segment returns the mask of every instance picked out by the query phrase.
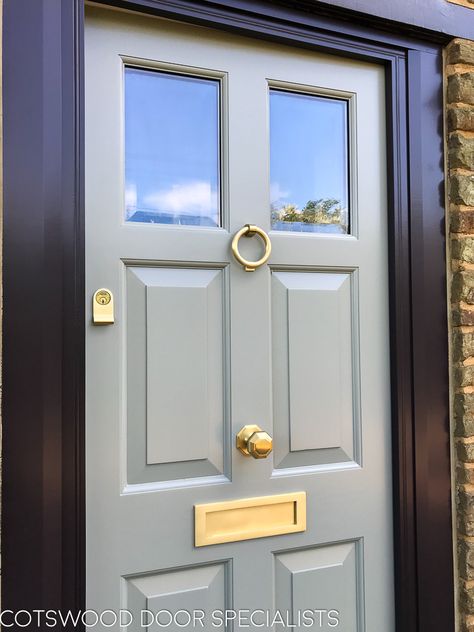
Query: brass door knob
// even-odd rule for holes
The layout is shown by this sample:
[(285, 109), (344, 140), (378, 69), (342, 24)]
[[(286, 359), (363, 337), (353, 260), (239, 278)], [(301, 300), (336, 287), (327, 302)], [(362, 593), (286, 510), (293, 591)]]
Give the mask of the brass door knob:
[(236, 446), (240, 452), (246, 456), (251, 456), (256, 459), (266, 458), (272, 451), (273, 445), (273, 441), (271, 436), (267, 432), (262, 430), (258, 425), (245, 425), (239, 432), (236, 437)]

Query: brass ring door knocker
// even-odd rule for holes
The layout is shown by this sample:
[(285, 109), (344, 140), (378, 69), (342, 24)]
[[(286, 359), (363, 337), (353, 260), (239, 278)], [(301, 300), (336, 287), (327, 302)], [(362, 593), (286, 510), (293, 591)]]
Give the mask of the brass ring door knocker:
[[(264, 264), (268, 259), (271, 253), (271, 242), (267, 233), (262, 229), (254, 225), (247, 224), (235, 234), (232, 243), (232, 251), (235, 258), (244, 268), (245, 271), (255, 271), (256, 268)], [(254, 235), (259, 235), (263, 241), (265, 247), (265, 251), (262, 257), (255, 261), (250, 261), (244, 258), (240, 253), (238, 247), (238, 242), (242, 236), (251, 237)]]

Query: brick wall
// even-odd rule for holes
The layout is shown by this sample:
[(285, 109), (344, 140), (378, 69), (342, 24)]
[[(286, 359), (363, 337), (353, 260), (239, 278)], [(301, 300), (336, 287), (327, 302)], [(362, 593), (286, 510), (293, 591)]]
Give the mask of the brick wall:
[(457, 537), (459, 588), (459, 603), (458, 607), (460, 630), (474, 632), (474, 42), (455, 40), (448, 47), (446, 53), (447, 72), (446, 111), (448, 177), (448, 210), (451, 257), (451, 273), (452, 378), (454, 430), (455, 436)]

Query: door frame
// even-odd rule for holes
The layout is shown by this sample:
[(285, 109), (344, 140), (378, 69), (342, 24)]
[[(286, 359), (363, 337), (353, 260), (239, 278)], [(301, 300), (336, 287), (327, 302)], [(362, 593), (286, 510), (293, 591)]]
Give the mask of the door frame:
[[(84, 278), (84, 142), (83, 62), (84, 0), (3, 0), (4, 222), (3, 408), (2, 610), (60, 609), (77, 611), (85, 607), (85, 542), (84, 353), (85, 343)], [(219, 0), (94, 0), (92, 4), (102, 4), (186, 21), (353, 58), (381, 63), (386, 69), (388, 152), (389, 265), (393, 438), (395, 579), (397, 631), (403, 632), (454, 632), (453, 532), (452, 528), (444, 197), (442, 45), (451, 39), (440, 33), (391, 24), (357, 15), (341, 9), (339, 13), (309, 1)]]

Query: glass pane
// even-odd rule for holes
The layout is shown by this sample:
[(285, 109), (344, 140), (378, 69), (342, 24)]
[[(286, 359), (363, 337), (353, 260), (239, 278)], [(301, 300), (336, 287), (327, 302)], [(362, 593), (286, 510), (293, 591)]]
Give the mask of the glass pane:
[(349, 229), (348, 188), (348, 102), (341, 100), (277, 90), (270, 90), (270, 140), (272, 229), (277, 230), (305, 232), (347, 233)]
[(219, 159), (219, 84), (218, 80), (195, 78), (176, 74), (131, 68), (125, 68), (125, 135), (126, 221), (181, 225), (220, 226)]

